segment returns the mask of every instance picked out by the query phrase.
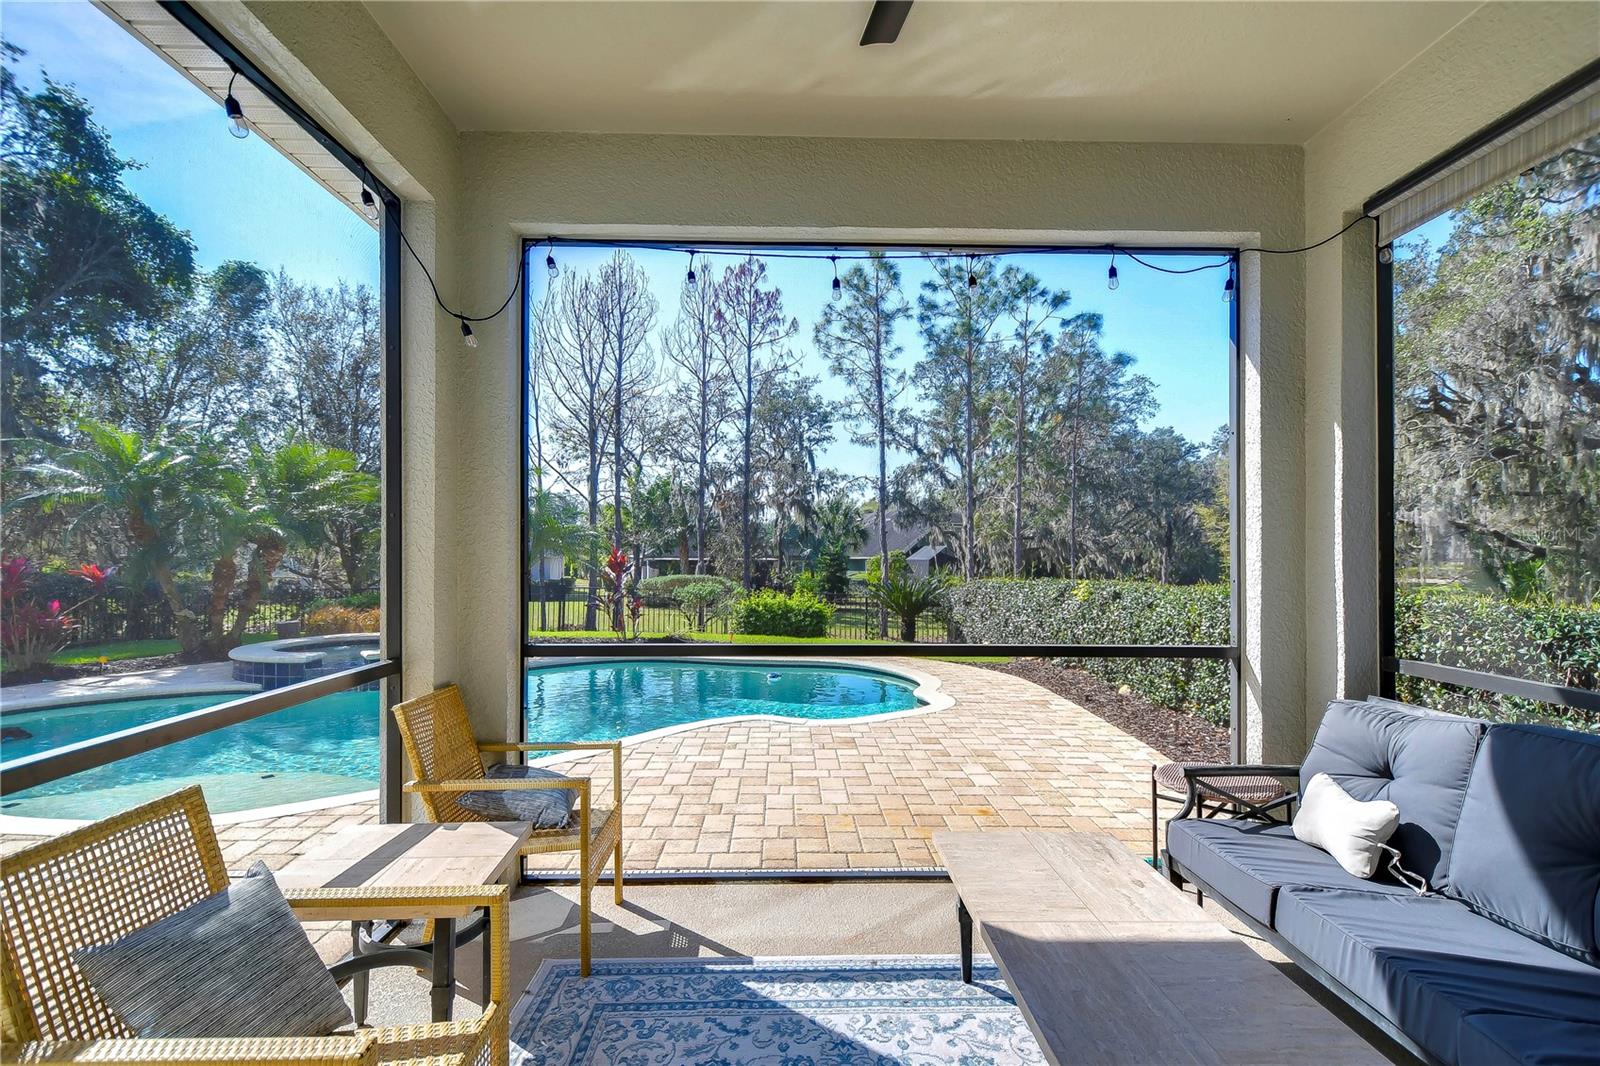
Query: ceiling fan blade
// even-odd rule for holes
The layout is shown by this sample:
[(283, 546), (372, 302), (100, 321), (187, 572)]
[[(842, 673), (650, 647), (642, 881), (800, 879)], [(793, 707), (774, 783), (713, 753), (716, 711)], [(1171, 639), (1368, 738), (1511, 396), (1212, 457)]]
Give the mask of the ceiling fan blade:
[(912, 5), (912, 0), (876, 0), (870, 13), (860, 44), (862, 46), (877, 44), (891, 44), (895, 42), (903, 26)]

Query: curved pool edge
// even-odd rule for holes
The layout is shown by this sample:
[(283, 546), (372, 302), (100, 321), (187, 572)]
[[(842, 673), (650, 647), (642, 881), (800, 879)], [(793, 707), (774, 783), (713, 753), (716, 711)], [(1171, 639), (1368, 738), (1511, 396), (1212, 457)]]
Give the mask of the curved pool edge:
[[(896, 665), (892, 667), (861, 659), (806, 657), (762, 659), (743, 656), (714, 656), (660, 657), (643, 654), (637, 657), (608, 657), (602, 660), (580, 656), (541, 658), (536, 666), (528, 665), (526, 671), (579, 664), (712, 662), (725, 665), (793, 667), (797, 664), (829, 666), (888, 675), (904, 681), (914, 682), (913, 695), (923, 702), (917, 707), (847, 718), (813, 719), (771, 714), (753, 714), (706, 718), (659, 728), (618, 738), (624, 747), (710, 726), (757, 722), (774, 722), (810, 728), (868, 724), (947, 710), (955, 705), (956, 699), (943, 691), (941, 679), (913, 668)], [(560, 753), (527, 761), (531, 765), (558, 765), (594, 756), (593, 750)]]
[(253, 683), (229, 680), (219, 680), (210, 682), (176, 682), (170, 684), (155, 682), (113, 690), (66, 692), (48, 696), (29, 697), (11, 701), (0, 699), (0, 718), (69, 706), (151, 699), (175, 699), (195, 696), (236, 694), (242, 696), (261, 692), (261, 686)]
[[(332, 796), (211, 815), (211, 821), (214, 826), (220, 827), (267, 819), (307, 814), (335, 807), (369, 802), (376, 806), (379, 795), (377, 788)], [(95, 819), (62, 819), (0, 814), (0, 836), (53, 837), (94, 823)]]

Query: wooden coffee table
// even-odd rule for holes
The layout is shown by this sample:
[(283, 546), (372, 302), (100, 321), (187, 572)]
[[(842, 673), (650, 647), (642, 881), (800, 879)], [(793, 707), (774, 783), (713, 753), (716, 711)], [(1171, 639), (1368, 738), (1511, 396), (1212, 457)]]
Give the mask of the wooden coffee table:
[[(512, 868), (531, 829), (527, 823), (398, 824), (354, 826), (332, 834), (274, 874), (282, 889), (393, 886), (432, 888), (498, 885)], [(455, 948), (488, 931), (489, 913), (482, 909), (475, 921), (458, 929), (457, 920), (472, 918), (475, 908), (464, 907), (455, 915), (428, 908), (435, 921), (431, 943), (400, 945), (385, 943), (392, 926), (375, 932), (368, 907), (364, 918), (334, 906), (295, 907), (296, 916), (302, 920), (352, 920), (352, 952), (329, 969), (337, 980), (353, 979), (356, 1023), (365, 1024), (369, 971), (378, 967), (407, 965), (432, 971), (432, 1021), (449, 1021), (455, 992)], [(488, 996), (490, 953), (484, 950), (483, 995)], [(409, 919), (416, 915), (394, 914), (390, 919)]]
[(1224, 1064), (1304, 1062), (1380, 1064), (1389, 1060), (1112, 837), (1103, 834), (1024, 830), (935, 832), (933, 841), (957, 890), (964, 980), (971, 980), (972, 925), (979, 922), (983, 938), (1048, 1060), (1054, 1063), (1173, 1063)]

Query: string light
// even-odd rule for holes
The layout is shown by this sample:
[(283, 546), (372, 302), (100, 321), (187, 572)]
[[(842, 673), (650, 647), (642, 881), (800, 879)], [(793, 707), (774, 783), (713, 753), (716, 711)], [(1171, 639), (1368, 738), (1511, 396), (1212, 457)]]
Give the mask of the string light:
[(832, 281), (830, 300), (836, 302), (840, 299), (842, 292), (841, 281), (838, 272), (838, 255), (833, 255), (829, 257), (833, 267), (834, 275)]
[(547, 243), (547, 249), (546, 266), (549, 277), (553, 280), (558, 276), (558, 270), (555, 258), (553, 254), (553, 240)]
[(465, 343), (468, 348), (476, 349), (478, 345), (477, 339), (466, 318), (459, 316), (460, 328)]
[(1235, 283), (1231, 270), (1225, 282), (1222, 299), (1226, 303), (1231, 303), (1234, 297), (1235, 291)]
[(695, 253), (692, 249), (689, 253), (689, 264), (686, 277), (686, 281), (689, 287), (693, 288), (697, 286), (697, 276), (694, 267), (694, 259)]
[(224, 102), (225, 113), (229, 121), (229, 129), (232, 136), (239, 139), (243, 139), (249, 136), (249, 127), (240, 104), (233, 92), (234, 83), (238, 76), (238, 71), (234, 69), (231, 76)]
[(1113, 253), (1107, 275), (1107, 284), (1108, 290), (1114, 291), (1118, 289), (1120, 284), (1118, 273), (1115, 263), (1115, 253)]
[(377, 221), (380, 213), (376, 201), (371, 192), (363, 186), (360, 197), (362, 213), (371, 221)]
[(975, 258), (971, 253), (967, 257), (969, 273), (967, 279), (967, 286), (970, 292), (974, 292), (978, 289), (979, 283), (975, 271)]

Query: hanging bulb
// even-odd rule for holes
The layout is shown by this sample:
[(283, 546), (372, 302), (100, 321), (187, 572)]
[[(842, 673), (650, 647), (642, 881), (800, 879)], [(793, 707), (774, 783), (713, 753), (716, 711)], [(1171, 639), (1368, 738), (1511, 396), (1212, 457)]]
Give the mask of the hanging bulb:
[(553, 281), (558, 275), (558, 270), (556, 261), (553, 255), (553, 248), (547, 253), (546, 262), (547, 271), (549, 276)]
[(364, 186), (361, 191), (361, 206), (362, 212), (370, 221), (377, 221), (380, 213), (378, 206), (371, 192)]
[(979, 285), (979, 282), (975, 272), (969, 272), (967, 280), (967, 285), (970, 291), (976, 291)]
[(1223, 300), (1226, 304), (1232, 302), (1235, 290), (1235, 284), (1231, 273), (1225, 283), (1223, 294)]
[(247, 138), (250, 132), (241, 107), (237, 99), (230, 92), (226, 97), (224, 102), (225, 112), (230, 124), (229, 128), (232, 136), (239, 139)]
[(837, 256), (830, 256), (830, 259), (833, 264), (834, 271), (834, 275), (832, 280), (830, 300), (836, 302), (840, 299), (842, 292), (841, 280), (838, 275)]
[(1120, 282), (1116, 266), (1114, 262), (1108, 267), (1107, 282), (1107, 286), (1109, 290), (1114, 291), (1118, 289)]
[(465, 318), (460, 318), (460, 327), (465, 344), (470, 348), (476, 349), (478, 345), (478, 341), (472, 330), (470, 325)]
[(689, 253), (690, 259), (686, 279), (687, 284), (692, 288), (697, 285), (697, 275), (694, 266), (694, 251)]

